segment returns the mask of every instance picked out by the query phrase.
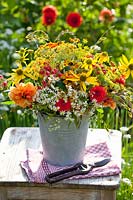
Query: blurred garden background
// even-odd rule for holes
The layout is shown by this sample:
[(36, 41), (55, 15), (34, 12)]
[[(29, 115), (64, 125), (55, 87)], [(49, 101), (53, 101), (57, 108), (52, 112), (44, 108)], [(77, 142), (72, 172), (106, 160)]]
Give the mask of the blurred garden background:
[[(63, 38), (70, 34), (74, 34), (79, 38), (86, 38), (88, 41), (88, 45), (98, 49), (102, 48), (102, 51), (107, 51), (112, 58), (117, 62), (123, 53), (133, 65), (132, 57), (133, 59), (133, 4), (131, 0), (121, 0), (117, 1), (111, 0), (81, 0), (74, 1), (68, 0), (25, 0), (21, 1), (17, 0), (1, 0), (0, 3), (0, 138), (7, 127), (30, 126), (38, 126), (36, 116), (31, 112), (21, 109), (14, 105), (7, 105), (3, 103), (7, 95), (2, 91), (6, 85), (5, 81), (12, 69), (16, 68), (15, 61), (18, 55), (16, 51), (30, 46), (26, 39), (26, 35), (32, 31), (41, 30), (47, 33), (52, 41), (56, 40), (57, 37)], [(120, 188), (117, 193), (117, 200), (133, 200), (133, 127), (133, 119), (129, 117), (126, 111), (118, 108), (115, 110), (110, 111), (106, 113), (99, 112), (97, 117), (92, 122), (91, 126), (97, 128), (108, 128), (120, 130), (121, 129), (123, 134), (122, 145), (122, 179)], [(133, 85), (133, 77), (129, 76), (127, 83), (132, 87)]]

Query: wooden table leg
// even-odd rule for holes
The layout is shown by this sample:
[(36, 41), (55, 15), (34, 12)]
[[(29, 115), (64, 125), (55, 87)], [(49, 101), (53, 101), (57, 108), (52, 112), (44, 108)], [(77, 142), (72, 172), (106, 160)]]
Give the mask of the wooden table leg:
[(116, 200), (116, 191), (114, 190), (103, 190), (101, 193), (101, 200)]
[(7, 193), (5, 188), (4, 187), (0, 187), (0, 200), (7, 200)]

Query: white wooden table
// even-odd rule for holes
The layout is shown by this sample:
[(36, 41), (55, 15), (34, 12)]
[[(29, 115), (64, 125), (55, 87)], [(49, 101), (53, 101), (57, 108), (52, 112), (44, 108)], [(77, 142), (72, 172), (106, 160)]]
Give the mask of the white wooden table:
[[(39, 149), (42, 142), (40, 142), (39, 128), (29, 128), (15, 127), (13, 128), (8, 128), (4, 133), (2, 139), (0, 143), (0, 200), (62, 200), (116, 200), (116, 190), (118, 189), (120, 182), (120, 175), (99, 178), (95, 178), (76, 180), (67, 180), (51, 185), (47, 183), (43, 184), (31, 183), (28, 182), (27, 179), (20, 166), (20, 161), (25, 160), (26, 158), (26, 148)], [(107, 142), (111, 151), (113, 158), (120, 167), (121, 165), (121, 132), (114, 130), (110, 130), (110, 132), (104, 129), (88, 129), (87, 145), (92, 144), (99, 142)]]

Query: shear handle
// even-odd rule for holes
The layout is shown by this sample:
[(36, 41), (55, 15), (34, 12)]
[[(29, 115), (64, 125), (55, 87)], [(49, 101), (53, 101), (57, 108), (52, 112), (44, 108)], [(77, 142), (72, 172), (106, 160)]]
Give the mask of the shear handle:
[(68, 169), (68, 168), (63, 170), (57, 171), (59, 172), (54, 172), (54, 173), (46, 175), (45, 180), (49, 183), (51, 184), (65, 179), (78, 175), (82, 175), (86, 174), (90, 171), (92, 170), (93, 166), (91, 166), (86, 170), (82, 170), (81, 163), (79, 166), (74, 168), (75, 167), (72, 167)]
[(76, 170), (78, 167), (82, 165), (82, 163), (80, 162), (78, 163), (77, 163), (73, 166), (65, 168), (61, 170), (59, 170), (50, 174), (46, 175), (46, 177), (52, 178), (60, 175), (63, 174)]

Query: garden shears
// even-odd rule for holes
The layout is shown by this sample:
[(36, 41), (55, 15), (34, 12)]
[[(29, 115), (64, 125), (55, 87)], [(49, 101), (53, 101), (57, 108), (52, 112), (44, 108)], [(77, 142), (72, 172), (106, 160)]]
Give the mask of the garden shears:
[(87, 174), (94, 168), (101, 167), (105, 165), (111, 161), (111, 159), (110, 158), (106, 158), (102, 160), (97, 162), (84, 164), (83, 162), (80, 162), (70, 167), (65, 168), (61, 170), (51, 173), (46, 175), (45, 179), (48, 183), (52, 184), (53, 183), (58, 182), (65, 179), (78, 175), (83, 175)]

